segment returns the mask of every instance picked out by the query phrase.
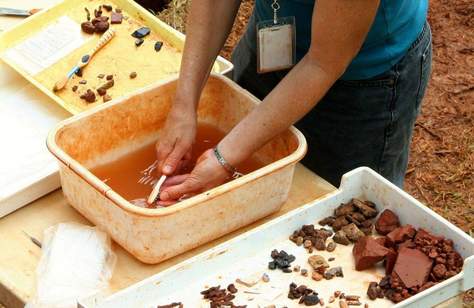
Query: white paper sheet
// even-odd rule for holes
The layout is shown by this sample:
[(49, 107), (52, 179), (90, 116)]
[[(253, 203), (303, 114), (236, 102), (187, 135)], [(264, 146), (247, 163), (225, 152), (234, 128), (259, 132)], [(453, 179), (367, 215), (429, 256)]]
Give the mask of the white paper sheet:
[(5, 51), (5, 58), (13, 62), (25, 71), (31, 75), (35, 75), (52, 65), (85, 43), (87, 37), (82, 33), (80, 25), (67, 16), (63, 16), (36, 34), (15, 46)]

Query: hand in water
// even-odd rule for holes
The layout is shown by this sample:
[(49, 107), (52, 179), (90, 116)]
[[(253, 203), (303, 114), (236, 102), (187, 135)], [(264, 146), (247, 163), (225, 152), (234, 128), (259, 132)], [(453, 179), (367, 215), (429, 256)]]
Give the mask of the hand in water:
[(168, 175), (172, 175), (188, 164), (191, 159), (192, 147), (195, 140), (197, 123), (196, 114), (193, 112), (185, 112), (178, 108), (173, 108), (167, 118), (166, 122), (156, 146), (157, 151), (158, 169), (158, 173)]
[(174, 203), (181, 198), (191, 196), (206, 191), (219, 185), (225, 182), (229, 179), (229, 173), (220, 165), (211, 148), (202, 154), (198, 159), (195, 167), (190, 174), (185, 174), (172, 177), (165, 182), (160, 193), (160, 198), (159, 205), (166, 206)]

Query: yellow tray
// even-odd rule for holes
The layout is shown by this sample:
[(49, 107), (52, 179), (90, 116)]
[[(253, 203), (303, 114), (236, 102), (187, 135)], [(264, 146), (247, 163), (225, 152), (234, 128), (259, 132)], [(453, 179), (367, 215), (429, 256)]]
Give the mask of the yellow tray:
[[(101, 79), (97, 77), (99, 74), (114, 75), (115, 86), (106, 91), (114, 100), (142, 88), (155, 83), (160, 80), (164, 81), (176, 76), (179, 70), (184, 42), (184, 35), (163, 22), (131, 0), (66, 0), (61, 3), (32, 16), (10, 30), (0, 35), (0, 57), (33, 84), (72, 114), (76, 114), (82, 111), (103, 103), (101, 97), (97, 95), (96, 103), (88, 104), (78, 96), (90, 88), (94, 90), (105, 83), (105, 78)], [(5, 55), (7, 51), (35, 35), (64, 16), (78, 24), (86, 20), (86, 14), (84, 7), (88, 8), (93, 18), (95, 8), (103, 4), (108, 4), (121, 9), (125, 18), (121, 24), (110, 25), (116, 32), (115, 37), (95, 55), (89, 64), (84, 68), (82, 77), (74, 76), (68, 83), (65, 89), (58, 92), (52, 92), (54, 84), (70, 70), (77, 63), (81, 56), (89, 52), (95, 45), (101, 35), (85, 35), (86, 39), (82, 44), (51, 65), (36, 73), (31, 74), (23, 67)], [(135, 40), (130, 34), (142, 26), (148, 26), (151, 30), (151, 34), (146, 37), (144, 43), (139, 47), (135, 47)], [(214, 73), (227, 74), (233, 70), (232, 63), (219, 56), (213, 67)], [(154, 45), (157, 40), (165, 42), (160, 52), (154, 51)], [(137, 72), (137, 77), (132, 80), (129, 76), (132, 71)], [(82, 79), (87, 80), (87, 84), (78, 84)], [(78, 86), (77, 92), (71, 91), (74, 85)], [(104, 9), (102, 15), (111, 16)]]

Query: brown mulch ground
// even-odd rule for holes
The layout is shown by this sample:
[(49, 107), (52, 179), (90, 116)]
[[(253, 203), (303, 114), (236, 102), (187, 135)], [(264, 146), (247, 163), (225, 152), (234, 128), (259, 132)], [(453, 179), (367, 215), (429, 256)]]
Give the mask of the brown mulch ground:
[(415, 129), (406, 184), (406, 190), (440, 214), (474, 237), (474, 33), (474, 3), (470, 0), (436, 0), (430, 2), (429, 19), (433, 34), (433, 69), (431, 82), (422, 107), (422, 113), (417, 122)]
[[(429, 87), (423, 103), (422, 112), (415, 127), (405, 188), (408, 192), (474, 237), (474, 37), (473, 33), (474, 23), (474, 3), (470, 0), (431, 0), (430, 4), (429, 19), (433, 33), (433, 72)], [(229, 59), (232, 50), (243, 32), (253, 7), (254, 0), (243, 0), (231, 34), (220, 54)]]

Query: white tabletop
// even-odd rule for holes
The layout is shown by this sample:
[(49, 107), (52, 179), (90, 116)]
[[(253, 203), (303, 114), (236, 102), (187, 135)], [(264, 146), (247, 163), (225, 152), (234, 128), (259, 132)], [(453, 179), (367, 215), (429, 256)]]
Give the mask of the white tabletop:
[[(0, 138), (1, 142), (0, 151), (0, 217), (60, 187), (57, 164), (46, 148), (45, 142), (48, 131), (59, 121), (71, 116), (40, 91), (31, 85), (20, 75), (0, 60)], [(0, 0), (0, 7), (8, 7), (29, 9), (30, 0)], [(23, 20), (23, 18), (13, 17), (0, 17), (0, 33), (12, 27)], [(58, 0), (35, 0), (35, 7), (46, 7), (60, 1)]]

